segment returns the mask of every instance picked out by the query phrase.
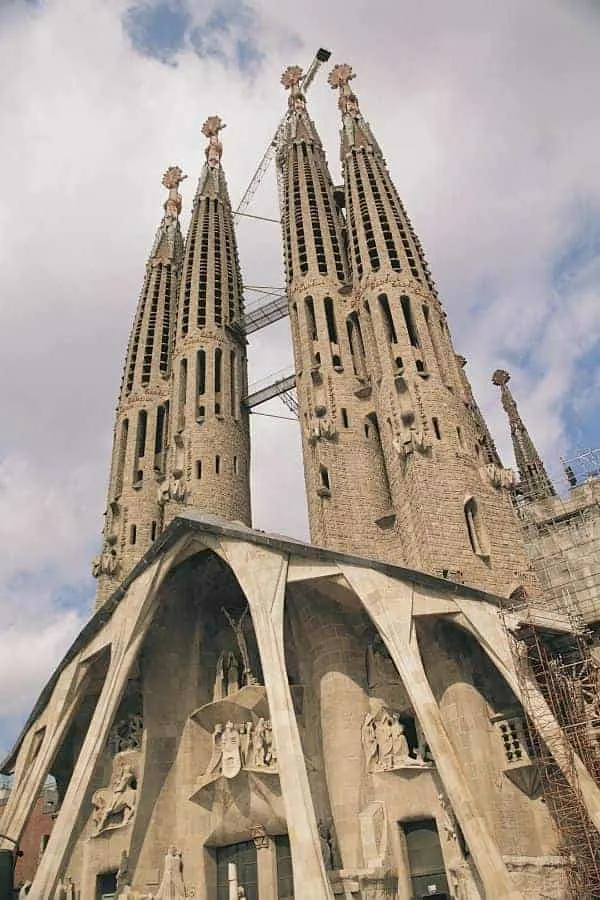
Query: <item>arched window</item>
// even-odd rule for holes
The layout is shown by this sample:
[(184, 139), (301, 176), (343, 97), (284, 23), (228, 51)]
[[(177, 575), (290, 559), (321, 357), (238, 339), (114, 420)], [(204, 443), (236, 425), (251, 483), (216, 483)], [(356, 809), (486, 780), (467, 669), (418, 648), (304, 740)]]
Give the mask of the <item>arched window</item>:
[(470, 542), (473, 552), (480, 556), (489, 556), (489, 545), (486, 532), (481, 519), (477, 502), (474, 497), (469, 497), (464, 505), (464, 513)]

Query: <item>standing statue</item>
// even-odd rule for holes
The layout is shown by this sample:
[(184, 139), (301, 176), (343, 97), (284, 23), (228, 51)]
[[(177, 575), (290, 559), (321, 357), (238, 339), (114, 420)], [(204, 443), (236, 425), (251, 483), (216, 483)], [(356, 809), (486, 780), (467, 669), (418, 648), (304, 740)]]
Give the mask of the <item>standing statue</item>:
[(223, 725), (218, 723), (214, 727), (212, 738), (212, 742), (213, 746), (212, 755), (205, 772), (205, 777), (215, 772), (221, 764), (222, 754)]
[(408, 742), (404, 733), (404, 726), (400, 721), (398, 713), (393, 713), (391, 717), (392, 756), (392, 763), (394, 768), (404, 765), (409, 761), (409, 747)]
[(242, 766), (252, 766), (253, 742), (253, 730), (254, 726), (252, 721), (247, 721), (243, 726), (241, 744)]
[(171, 846), (165, 856), (163, 876), (154, 900), (185, 900), (186, 895), (182, 872), (182, 862), (181, 853), (175, 846)]
[(234, 633), (242, 661), (243, 669), (242, 676), (243, 680), (242, 685), (251, 685), (258, 684), (251, 670), (250, 660), (246, 638), (244, 632), (244, 622), (249, 613), (249, 606), (247, 606), (237, 621), (230, 615), (226, 609), (222, 607), (222, 610)]
[(384, 771), (393, 768), (393, 741), (392, 718), (390, 714), (386, 711), (376, 725), (376, 731), (379, 754), (379, 768)]
[(227, 695), (229, 696), (238, 692), (240, 687), (239, 680), (239, 668), (237, 659), (234, 653), (229, 653), (227, 663)]
[(379, 761), (379, 747), (377, 737), (375, 718), (371, 713), (367, 713), (364, 720), (362, 728), (362, 740), (367, 771), (372, 772), (377, 769)]
[(225, 674), (224, 670), (225, 660), (225, 655), (222, 651), (217, 660), (217, 662), (214, 689), (213, 692), (213, 702), (220, 701), (226, 696), (225, 683)]
[(256, 768), (263, 768), (265, 764), (266, 738), (266, 727), (264, 718), (260, 717), (257, 723), (254, 732), (254, 743), (253, 766)]

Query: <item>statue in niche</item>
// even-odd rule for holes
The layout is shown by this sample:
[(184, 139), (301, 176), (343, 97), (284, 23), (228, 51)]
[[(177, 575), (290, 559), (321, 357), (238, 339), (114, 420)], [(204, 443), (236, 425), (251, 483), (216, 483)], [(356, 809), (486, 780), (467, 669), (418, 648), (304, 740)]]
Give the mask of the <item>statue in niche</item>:
[(143, 719), (141, 715), (137, 714), (132, 714), (114, 725), (109, 738), (109, 745), (111, 745), (114, 754), (125, 751), (129, 751), (133, 750), (138, 751), (141, 749), (143, 733)]
[(116, 549), (112, 546), (105, 546), (101, 555), (93, 558), (92, 565), (92, 573), (93, 577), (97, 578), (104, 574), (111, 576), (116, 574), (119, 564)]
[(156, 894), (154, 900), (184, 900), (186, 894), (182, 871), (182, 856), (180, 851), (173, 845), (169, 848), (165, 857), (164, 864), (163, 876)]
[(392, 759), (394, 767), (406, 764), (409, 760), (409, 749), (408, 742), (404, 733), (404, 726), (400, 721), (398, 713), (394, 713), (391, 717), (391, 723), (390, 727), (392, 742)]
[(183, 502), (185, 499), (185, 484), (181, 474), (177, 475), (173, 473), (170, 478), (169, 483), (169, 495), (172, 500), (178, 502)]
[(96, 827), (95, 835), (101, 834), (104, 830), (124, 826), (130, 822), (135, 812), (137, 795), (137, 775), (130, 761), (118, 754), (115, 758), (113, 764), (113, 777), (110, 787), (101, 789), (95, 792), (92, 798), (92, 803), (94, 807), (93, 819)]
[(416, 722), (417, 743), (415, 747), (411, 747), (405, 732), (405, 726), (400, 719), (400, 714), (396, 712), (391, 712), (383, 707), (377, 714), (367, 713), (363, 722), (362, 731), (362, 740), (367, 772), (372, 773), (388, 771), (409, 766), (426, 765), (425, 755), (426, 749), (423, 738)]
[(227, 695), (229, 696), (238, 692), (240, 688), (240, 676), (238, 662), (236, 656), (231, 651), (227, 658)]
[(243, 669), (242, 674), (242, 682), (243, 686), (259, 684), (254, 676), (251, 669), (249, 653), (246, 638), (244, 632), (244, 623), (249, 614), (249, 607), (248, 604), (237, 621), (231, 616), (227, 610), (222, 607), (222, 610), (234, 633), (237, 645), (241, 656)]
[(228, 778), (234, 778), (239, 772), (241, 768), (240, 733), (230, 720), (228, 720), (223, 731), (221, 740), (222, 756), (222, 774)]
[(213, 702), (222, 700), (226, 695), (225, 666), (225, 653), (222, 651), (218, 658), (217, 662), (215, 680), (213, 694)]

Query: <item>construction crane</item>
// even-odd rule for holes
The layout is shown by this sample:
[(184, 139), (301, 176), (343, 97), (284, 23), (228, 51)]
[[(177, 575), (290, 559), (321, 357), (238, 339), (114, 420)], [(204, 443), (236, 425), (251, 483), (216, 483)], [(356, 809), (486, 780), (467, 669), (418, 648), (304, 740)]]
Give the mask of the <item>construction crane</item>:
[[(278, 148), (286, 116), (284, 116), (266, 150), (234, 214), (234, 219), (244, 214), (251, 202)], [(306, 92), (313, 81), (321, 65), (330, 58), (331, 52), (323, 48), (319, 48), (300, 84), (302, 91)]]

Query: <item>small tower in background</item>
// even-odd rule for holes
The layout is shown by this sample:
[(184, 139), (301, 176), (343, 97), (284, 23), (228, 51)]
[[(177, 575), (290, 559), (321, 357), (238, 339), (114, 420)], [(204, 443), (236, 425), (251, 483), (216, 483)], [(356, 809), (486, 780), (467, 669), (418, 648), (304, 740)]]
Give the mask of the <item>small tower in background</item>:
[(232, 212), (224, 172), (221, 164), (222, 146), (219, 135), (225, 126), (217, 115), (205, 120), (202, 130), (208, 141), (205, 164), (199, 180), (184, 250), (174, 342), (171, 405), (171, 435), (168, 470), (162, 485), (161, 501), (165, 508), (165, 521), (169, 521), (186, 505), (250, 525), (250, 452), (249, 415), (240, 402), (247, 392), (247, 365), (242, 286)]
[(524, 423), (519, 413), (517, 405), (508, 386), (510, 375), (507, 371), (498, 368), (492, 376), (492, 383), (501, 388), (501, 400), (508, 417), (516, 464), (519, 472), (520, 481), (517, 487), (520, 493), (528, 500), (542, 500), (555, 496), (555, 490), (547, 474), (543, 463)]
[(183, 244), (179, 222), (181, 198), (178, 188), (185, 176), (179, 167), (173, 166), (164, 173), (162, 183), (169, 191), (164, 207), (165, 213), (159, 226), (149, 259), (128, 346), (116, 417), (102, 552), (93, 562), (93, 573), (98, 579), (96, 607), (102, 604), (143, 555), (160, 532), (163, 524), (163, 507), (159, 495), (159, 484), (164, 479), (169, 430), (170, 367), (179, 273), (182, 258)]

